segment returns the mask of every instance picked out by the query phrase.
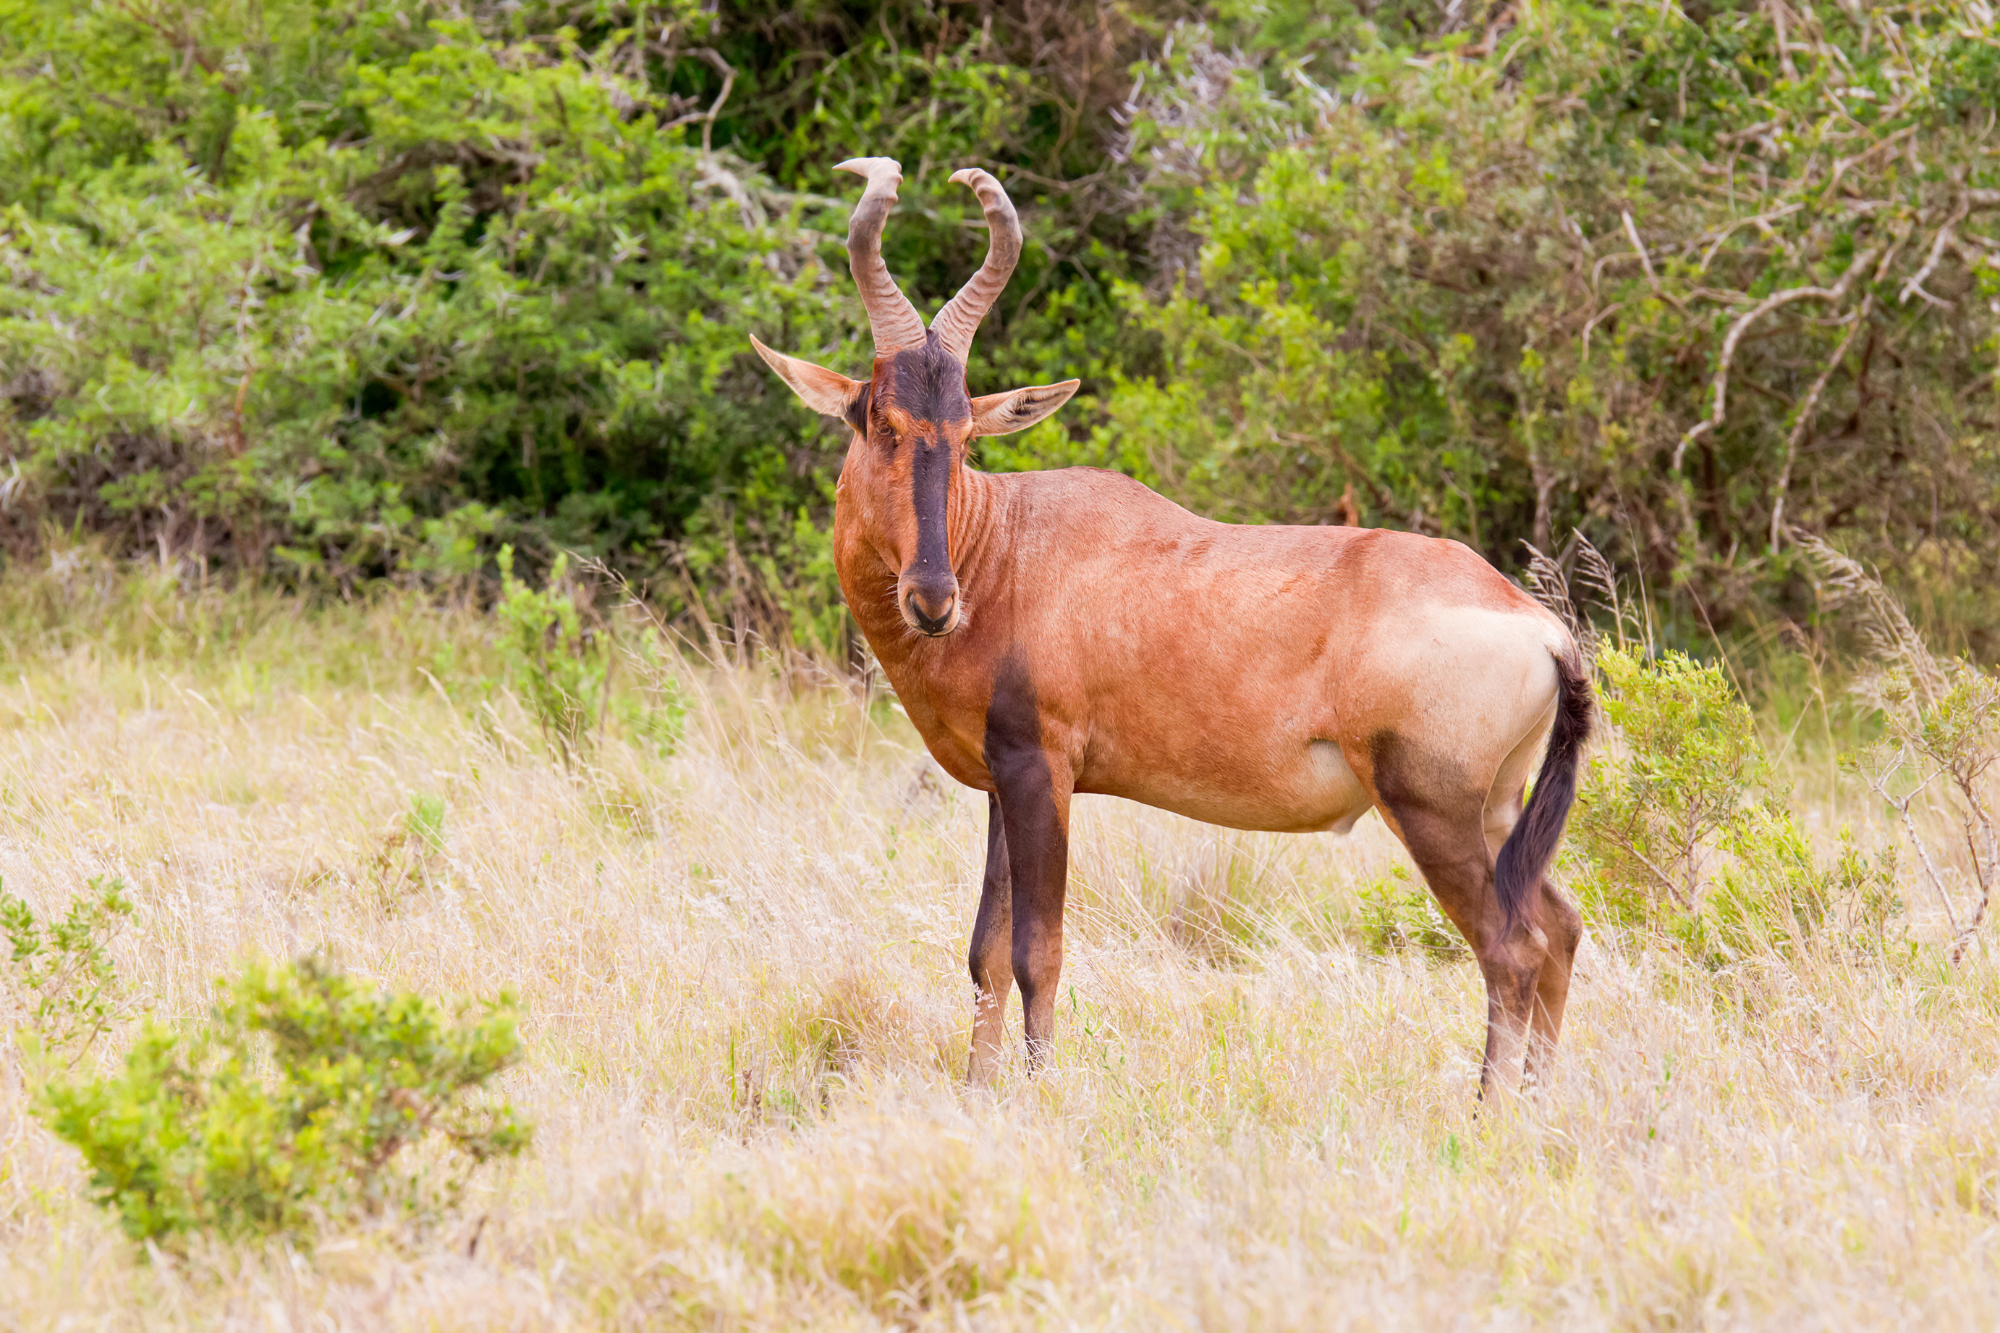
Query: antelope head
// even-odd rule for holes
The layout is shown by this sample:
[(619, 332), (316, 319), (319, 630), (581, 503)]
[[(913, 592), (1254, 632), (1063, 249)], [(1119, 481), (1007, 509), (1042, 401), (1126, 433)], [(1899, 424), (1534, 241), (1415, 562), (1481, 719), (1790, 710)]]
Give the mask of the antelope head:
[(842, 476), (841, 502), (853, 504), (864, 530), (896, 577), (896, 604), (909, 628), (932, 638), (948, 635), (964, 621), (949, 533), (954, 500), (963, 488), (967, 448), (974, 438), (1020, 431), (1050, 415), (1075, 393), (1079, 380), (970, 397), (965, 366), (974, 334), (1011, 276), (1021, 252), (1021, 231), (1014, 207), (999, 181), (983, 170), (964, 169), (950, 178), (975, 190), (989, 229), (989, 249), (981, 268), (932, 320), (928, 328), (889, 274), (880, 253), (880, 235), (902, 179), (898, 162), (880, 157), (850, 159), (835, 168), (863, 176), (868, 183), (851, 217), (848, 244), (851, 270), (869, 317), (875, 349), (871, 374), (864, 382), (774, 351), (752, 337), (757, 352), (815, 411), (845, 420), (855, 433)]

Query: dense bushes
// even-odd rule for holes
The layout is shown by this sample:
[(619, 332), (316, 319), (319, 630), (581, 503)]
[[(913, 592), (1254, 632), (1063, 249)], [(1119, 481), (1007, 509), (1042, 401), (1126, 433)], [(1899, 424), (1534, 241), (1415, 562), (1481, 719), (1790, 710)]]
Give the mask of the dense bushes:
[(1424, 58), (1358, 44), (1349, 74), (1330, 85), (1271, 57), (1254, 74), (1210, 45), (1176, 58), (1178, 119), (1155, 117), (1154, 176), (1188, 191), (1186, 268), (1127, 298), (1131, 316), (1162, 334), (1167, 373), (1128, 381), (1108, 402), (1112, 438), (1215, 507), (1248, 516), (1324, 522), (1344, 514), (1457, 535), (1505, 560), (1521, 536), (1545, 548), (1576, 524), (1654, 581), (1735, 610), (1780, 592), (1787, 519), (1836, 533), (1841, 545), (1896, 550), (1909, 574), (1954, 580), (1993, 568), (1994, 472), (1992, 211), (2000, 202), (1990, 156), (2000, 56), (1984, 6), (1713, 9), (1694, 22), (1671, 7), (1555, 5)]
[(1795, 952), (1824, 935), (1850, 930), (1878, 943), (1897, 902), (1893, 854), (1870, 858), (1857, 849), (1850, 830), (1840, 830), (1836, 855), (1822, 859), (1792, 811), (1758, 737), (1755, 721), (1720, 669), (1671, 652), (1651, 663), (1610, 645), (1598, 653), (1604, 714), (1613, 728), (1611, 741), (1592, 756), (1571, 821), (1570, 881), (1592, 926), (1670, 941), (1698, 961), (1715, 968), (1772, 951)]
[(1088, 392), (1062, 422), (988, 445), (988, 466), (1103, 461), (1228, 518), (1387, 523), (1462, 537), (1504, 563), (1578, 524), (1674, 598), (1714, 615), (1805, 607), (1782, 533), (1796, 521), (1867, 557), (1893, 553), (1933, 619), (1978, 624), (1998, 560), (1993, 407), (1998, 43), (1983, 3), (1666, 8), (1631, 3), (1476, 6), (893, 4), (886, 7), (264, 0), (88, 6), (16, 0), (0, 8), (0, 244), (5, 532), (25, 556), (50, 522), (102, 528), (127, 550), (345, 588), (365, 578), (489, 579), (498, 547), (602, 554), (644, 579), (680, 566), (733, 617), (833, 649), (841, 637), (823, 528), (840, 434), (813, 421), (744, 354), (746, 333), (856, 371), (859, 322), (838, 244), (852, 190), (828, 168), (857, 149), (900, 155), (910, 176), (887, 256), (920, 306), (934, 307), (975, 264), (981, 238), (971, 198), (944, 177), (970, 161), (1001, 169), (1026, 214), (1030, 253), (974, 353), (976, 386), (1082, 373)]

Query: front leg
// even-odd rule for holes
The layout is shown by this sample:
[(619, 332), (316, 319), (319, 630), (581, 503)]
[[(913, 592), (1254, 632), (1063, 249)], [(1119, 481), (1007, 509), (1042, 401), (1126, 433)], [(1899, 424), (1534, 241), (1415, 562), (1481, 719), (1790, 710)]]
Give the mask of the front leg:
[(1022, 996), (1029, 1069), (1036, 1070), (1049, 1055), (1062, 962), (1062, 930), (1067, 868), (1067, 827), (1072, 784), (1065, 764), (1039, 747), (998, 756), (989, 754), (988, 762), (995, 781), (1011, 875), (1012, 971)]
[(1013, 985), (1012, 952), (1013, 891), (1003, 819), (998, 794), (989, 794), (988, 844), (981, 898), (967, 961), (976, 993), (968, 1080), (973, 1087), (986, 1087), (995, 1075), (1004, 1046), (1006, 1005)]

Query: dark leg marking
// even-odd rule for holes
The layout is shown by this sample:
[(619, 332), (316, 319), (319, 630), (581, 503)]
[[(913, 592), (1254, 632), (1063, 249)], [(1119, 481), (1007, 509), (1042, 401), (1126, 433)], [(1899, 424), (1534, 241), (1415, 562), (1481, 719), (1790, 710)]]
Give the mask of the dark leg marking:
[(1022, 996), (1030, 1068), (1039, 1065), (1053, 1036), (1054, 1005), (1062, 966), (1062, 924), (1067, 872), (1067, 823), (1070, 788), (1066, 774), (1059, 780), (1050, 754), (1043, 745), (1037, 696), (1019, 654), (1010, 652), (1001, 662), (986, 718), (985, 761), (993, 780), (1002, 818), (1012, 882), (1012, 971)]
[(1006, 1005), (1013, 986), (1012, 949), (1012, 885), (1002, 812), (997, 794), (989, 794), (989, 827), (982, 893), (968, 955), (969, 971), (976, 990), (969, 1082), (981, 1087), (991, 1080), (1004, 1046)]

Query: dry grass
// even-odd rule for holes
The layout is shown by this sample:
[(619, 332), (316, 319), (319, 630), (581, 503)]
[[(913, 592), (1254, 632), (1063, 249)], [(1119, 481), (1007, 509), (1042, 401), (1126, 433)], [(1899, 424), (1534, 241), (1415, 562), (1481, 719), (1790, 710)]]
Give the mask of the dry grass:
[[(11, 1063), (0, 1082), (0, 1328), (1420, 1327), (1990, 1326), (2000, 1290), (2000, 975), (1982, 959), (1953, 975), (1932, 951), (1834, 954), (1712, 977), (1639, 949), (1587, 945), (1558, 1081), (1537, 1104), (1479, 1111), (1473, 1097), (1484, 1004), (1472, 965), (1370, 956), (1351, 942), (1356, 891), (1403, 861), (1376, 820), (1346, 840), (1235, 835), (1108, 800), (1080, 800), (1058, 1067), (979, 1097), (962, 1089), (970, 1000), (962, 960), (983, 850), (984, 799), (943, 783), (890, 709), (742, 669), (699, 674), (690, 737), (671, 759), (611, 736), (586, 772), (552, 766), (507, 700), (475, 716), (459, 679), (432, 686), (418, 666), (480, 667), (477, 623), (394, 604), (303, 622), (277, 609), (163, 646), (141, 634), (106, 657), (56, 634), (0, 679), (0, 873), (43, 911), (97, 873), (123, 874), (139, 907), (116, 952), (136, 1002), (166, 1017), (198, 1014), (211, 979), (247, 958), (331, 945), (354, 971), (437, 994), (516, 988), (529, 1004), (528, 1057), (505, 1090), (540, 1126), (532, 1154), (477, 1184), (465, 1215), (440, 1232), (331, 1238), (313, 1253), (217, 1248), (147, 1259), (86, 1201), (77, 1158), (33, 1121)], [(427, 861), (399, 854), (392, 833), (416, 792), (446, 799), (446, 850)]]

